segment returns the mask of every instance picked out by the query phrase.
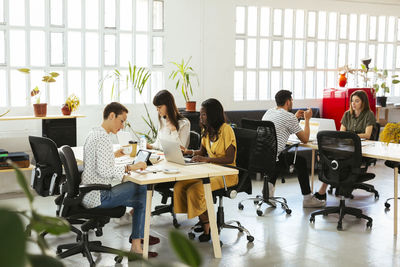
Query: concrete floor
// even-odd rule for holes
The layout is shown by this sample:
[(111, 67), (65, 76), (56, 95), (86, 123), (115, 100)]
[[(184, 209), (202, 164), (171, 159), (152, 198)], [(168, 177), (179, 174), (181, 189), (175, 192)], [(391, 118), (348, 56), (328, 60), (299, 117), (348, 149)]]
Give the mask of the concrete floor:
[[(314, 224), (309, 224), (309, 214), (316, 209), (303, 209), (299, 185), (296, 178), (286, 180), (286, 184), (277, 183), (275, 195), (286, 197), (293, 214), (288, 215), (279, 207), (274, 209), (264, 205), (265, 212), (262, 217), (256, 215), (254, 204), (250, 201), (245, 203), (244, 211), (237, 210), (237, 203), (247, 196), (240, 193), (235, 200), (224, 199), (226, 221), (233, 218), (240, 220), (255, 238), (254, 243), (248, 243), (244, 234), (239, 234), (236, 230), (224, 229), (221, 233), (220, 239), (223, 243), (222, 250), (222, 259), (214, 259), (211, 243), (199, 243), (197, 237), (192, 243), (197, 247), (203, 258), (204, 266), (321, 266), (400, 266), (400, 245), (393, 233), (393, 211), (385, 211), (384, 204), (386, 198), (393, 196), (393, 170), (385, 167), (382, 162), (378, 162), (377, 166), (370, 168), (370, 172), (377, 174), (377, 178), (370, 182), (375, 185), (380, 194), (380, 200), (374, 200), (373, 195), (364, 191), (354, 191), (355, 199), (346, 201), (347, 205), (363, 209), (364, 213), (374, 219), (372, 229), (366, 229), (366, 221), (348, 216), (344, 218), (343, 225), (344, 230), (340, 232), (336, 230), (338, 215), (332, 215), (325, 217), (317, 216)], [(168, 232), (173, 229), (172, 218), (168, 213), (160, 216), (153, 217), (151, 223), (151, 234), (160, 238), (161, 243), (151, 247), (151, 251), (157, 251), (160, 255), (151, 262), (179, 262), (168, 241)], [(101, 240), (104, 245), (127, 250), (131, 248), (128, 239), (131, 225), (119, 226), (112, 221), (103, 229), (104, 235), (98, 239), (93, 233), (90, 240)], [(2, 195), (0, 199), (0, 206), (7, 205), (23, 210), (27, 205), (26, 199), (20, 196)], [(54, 215), (53, 197), (36, 197), (34, 205), (43, 214)], [(75, 237), (72, 233), (58, 237), (47, 236), (48, 243), (54, 248), (59, 244), (73, 242)], [(97, 266), (115, 266), (113, 255), (93, 253)], [(66, 266), (88, 266), (88, 261), (79, 254), (63, 260)], [(178, 220), (181, 224), (180, 231), (186, 234), (190, 227), (197, 222), (197, 219), (187, 220), (185, 215), (178, 215)], [(263, 183), (259, 181), (253, 181), (253, 195), (259, 194)], [(329, 194), (328, 199), (328, 205), (338, 205), (339, 199)], [(136, 266), (138, 263), (124, 261), (116, 266)], [(160, 203), (160, 197), (156, 192), (153, 201), (153, 206)], [(315, 182), (315, 188), (319, 188), (320, 182)], [(34, 252), (37, 248), (31, 248)]]

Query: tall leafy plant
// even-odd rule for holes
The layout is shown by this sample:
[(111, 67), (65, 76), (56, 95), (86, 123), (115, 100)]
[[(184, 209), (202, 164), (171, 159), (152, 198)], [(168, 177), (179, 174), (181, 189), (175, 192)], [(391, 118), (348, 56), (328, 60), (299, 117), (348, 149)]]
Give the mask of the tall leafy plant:
[(146, 113), (145, 117), (142, 114), (142, 118), (146, 124), (150, 129), (145, 133), (137, 131), (133, 129), (131, 123), (128, 121), (125, 126), (130, 129), (135, 136), (139, 139), (138, 134), (145, 135), (148, 140), (152, 142), (156, 139), (157, 133), (157, 128), (153, 121), (151, 117), (147, 106), (143, 98), (142, 94), (146, 84), (148, 81), (151, 75), (150, 71), (144, 67), (138, 67), (134, 64), (133, 67), (129, 61), (128, 73), (125, 76), (121, 74), (120, 70), (116, 69), (106, 75), (100, 82), (99, 91), (103, 91), (104, 84), (105, 80), (112, 79), (112, 83), (111, 94), (110, 99), (116, 100), (119, 98), (120, 92), (117, 88), (121, 89), (123, 87), (120, 85), (126, 85), (122, 90), (128, 90), (129, 86), (138, 91), (143, 103)]
[(190, 102), (189, 91), (191, 96), (193, 96), (193, 90), (191, 81), (191, 77), (195, 77), (197, 79), (197, 83), (199, 86), (199, 81), (197, 75), (191, 66), (189, 66), (190, 60), (191, 62), (191, 57), (185, 62), (183, 58), (181, 62), (181, 63), (174, 62), (170, 62), (176, 66), (176, 70), (174, 70), (170, 73), (169, 78), (169, 79), (176, 80), (175, 89), (177, 90), (179, 87), (185, 100), (185, 102)]

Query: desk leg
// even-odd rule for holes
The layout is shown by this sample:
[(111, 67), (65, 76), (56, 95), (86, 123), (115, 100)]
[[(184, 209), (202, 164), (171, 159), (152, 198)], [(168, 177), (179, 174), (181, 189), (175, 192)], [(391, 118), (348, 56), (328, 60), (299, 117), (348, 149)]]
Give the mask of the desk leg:
[(152, 197), (153, 195), (154, 185), (147, 185), (146, 207), (145, 216), (144, 236), (143, 253), (143, 258), (147, 259), (148, 258), (149, 244), (149, 233), (150, 227), (151, 211)]
[(215, 258), (220, 258), (222, 257), (221, 252), (220, 242), (217, 225), (216, 222), (216, 217), (214, 209), (212, 194), (211, 188), (210, 181), (209, 179), (203, 179), (203, 183), (204, 187), (205, 195), (206, 202), (208, 214), (210, 226), (211, 235), (214, 253)]
[(312, 153), (311, 166), (311, 191), (313, 194), (314, 190), (314, 176), (315, 160), (315, 151), (316, 150), (312, 149)]
[(398, 216), (398, 167), (395, 167), (394, 170), (394, 235), (397, 235), (397, 230), (398, 224), (397, 220)]

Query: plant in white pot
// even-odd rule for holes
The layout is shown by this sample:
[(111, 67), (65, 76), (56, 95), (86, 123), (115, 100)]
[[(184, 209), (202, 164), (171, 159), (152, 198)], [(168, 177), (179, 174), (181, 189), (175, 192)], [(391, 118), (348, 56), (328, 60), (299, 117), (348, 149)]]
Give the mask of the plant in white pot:
[[(386, 93), (390, 93), (390, 88), (388, 85), (387, 80), (388, 76), (388, 72), (386, 69), (382, 70), (380, 70), (375, 67), (373, 70), (376, 76), (375, 77), (375, 83), (373, 84), (373, 88), (374, 88), (376, 93), (380, 95), (378, 96), (377, 97), (377, 102), (379, 106), (385, 107), (386, 105), (386, 99), (387, 101)], [(391, 80), (391, 84), (397, 84), (400, 82), (397, 78), (400, 76), (394, 74), (389, 77), (393, 80)]]
[(181, 91), (186, 103), (186, 110), (192, 112), (196, 111), (196, 101), (190, 101), (189, 92), (193, 97), (193, 90), (191, 82), (191, 77), (195, 77), (197, 81), (197, 85), (199, 85), (199, 81), (197, 75), (193, 69), (189, 64), (191, 59), (191, 57), (185, 62), (183, 58), (181, 62), (182, 63), (170, 62), (175, 65), (177, 69), (172, 71), (169, 76), (169, 79), (176, 80), (176, 84), (175, 89), (181, 88)]
[[(41, 91), (40, 91), (38, 86), (36, 86), (36, 87), (32, 89), (30, 93), (31, 95), (34, 109), (34, 113), (36, 117), (45, 117), (47, 113), (47, 103), (41, 103), (40, 97), (41, 95)], [(60, 75), (56, 72), (50, 72), (42, 77), (42, 81), (45, 83), (52, 83), (57, 81), (54, 79)], [(17, 70), (25, 74), (30, 74), (30, 69), (28, 68), (22, 68)]]

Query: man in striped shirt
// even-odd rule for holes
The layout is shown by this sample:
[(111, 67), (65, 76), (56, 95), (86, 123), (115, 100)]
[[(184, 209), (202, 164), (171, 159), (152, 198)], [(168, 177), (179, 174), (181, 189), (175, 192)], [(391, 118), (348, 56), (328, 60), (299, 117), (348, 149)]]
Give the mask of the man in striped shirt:
[[(302, 143), (308, 143), (310, 132), (309, 123), (312, 113), (310, 107), (307, 111), (299, 110), (295, 114), (291, 113), (293, 102), (292, 93), (287, 90), (279, 90), (275, 96), (275, 100), (278, 107), (270, 109), (263, 116), (262, 120), (272, 121), (275, 126), (278, 144), (277, 151), (278, 159), (276, 171), (269, 181), (270, 195), (273, 197), (274, 187), (279, 171), (282, 167), (284, 161), (293, 162), (294, 157), (294, 153), (281, 154), (285, 147), (290, 135), (295, 133)], [(316, 207), (322, 207), (326, 205), (326, 200), (321, 200), (312, 195), (310, 187), (307, 166), (305, 158), (297, 155), (295, 165), (301, 190), (303, 197), (303, 207), (307, 208)], [(305, 122), (304, 131), (300, 126), (297, 119), (304, 118)], [(283, 158), (285, 154), (287, 158)]]

